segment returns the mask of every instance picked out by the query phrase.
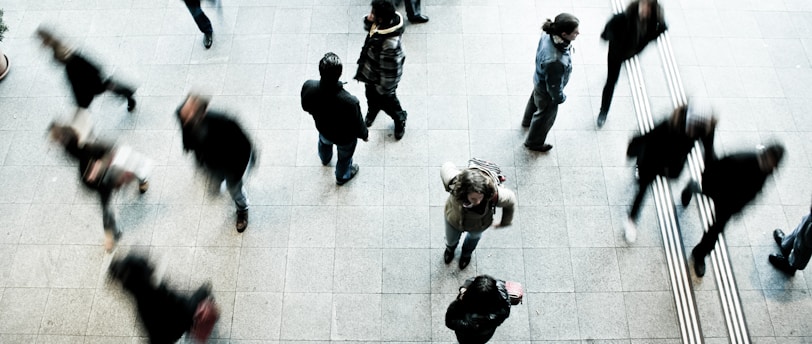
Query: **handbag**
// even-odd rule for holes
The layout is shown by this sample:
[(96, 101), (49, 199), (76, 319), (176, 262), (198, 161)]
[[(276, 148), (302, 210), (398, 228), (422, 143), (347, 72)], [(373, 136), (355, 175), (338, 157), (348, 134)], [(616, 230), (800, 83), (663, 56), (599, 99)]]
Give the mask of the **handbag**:
[(193, 324), (190, 333), (193, 339), (201, 343), (205, 343), (210, 336), (216, 323), (220, 316), (220, 312), (215, 302), (213, 297), (209, 297), (199, 303), (195, 312), (193, 319)]
[(518, 282), (512, 281), (506, 281), (505, 284), (510, 300), (511, 305), (517, 305), (523, 303), (523, 295), (524, 293), (522, 285)]

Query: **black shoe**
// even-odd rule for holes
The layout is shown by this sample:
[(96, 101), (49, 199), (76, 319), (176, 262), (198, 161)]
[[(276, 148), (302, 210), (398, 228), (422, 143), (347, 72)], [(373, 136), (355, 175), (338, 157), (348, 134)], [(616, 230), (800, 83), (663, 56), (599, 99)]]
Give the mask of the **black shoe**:
[(400, 120), (395, 122), (394, 136), (396, 140), (399, 140), (404, 136), (405, 132), (405, 128), (406, 120)]
[(454, 257), (454, 250), (450, 250), (449, 248), (446, 248), (443, 255), (445, 264), (450, 264)]
[(694, 182), (690, 182), (685, 188), (682, 192), (681, 195), (681, 202), (683, 206), (684, 207), (688, 206), (690, 203), (694, 191), (693, 186), (692, 188)]
[(466, 256), (468, 257), (462, 256), (461, 256), (459, 260), (459, 268), (462, 270), (466, 268), (470, 263), (471, 259), (471, 256)]
[(373, 124), (377, 116), (377, 114), (372, 114), (369, 111), (365, 117), (365, 124), (367, 127), (371, 127)]
[(429, 21), (429, 17), (426, 16), (421, 14), (418, 14), (416, 15), (407, 19), (412, 23), (424, 23)]
[(785, 257), (780, 255), (770, 254), (768, 259), (771, 264), (777, 269), (789, 275), (793, 277), (797, 269), (796, 269), (790, 265), (788, 261)]
[(523, 145), (528, 149), (532, 151), (542, 152), (546, 152), (550, 151), (553, 147), (553, 146), (549, 144), (545, 144), (540, 147), (532, 147), (526, 144)]
[(213, 42), (213, 33), (208, 33), (210, 34), (205, 34), (204, 39), (204, 46), (207, 50), (208, 49), (212, 46)]
[(773, 233), (773, 237), (775, 241), (778, 245), (780, 247), (785, 237), (785, 233), (780, 229), (775, 229)]
[(238, 233), (240, 233), (244, 232), (247, 227), (248, 223), (248, 210), (238, 210), (237, 213), (236, 229)]
[(343, 185), (348, 182), (356, 176), (360, 169), (360, 168), (357, 164), (353, 164), (351, 167), (351, 174), (349, 178), (345, 179), (337, 179), (336, 184), (340, 186)]
[(597, 119), (597, 128), (599, 129), (603, 127), (605, 123), (607, 116), (607, 112), (605, 111), (601, 111), (598, 116)]
[(705, 258), (704, 256), (700, 257), (698, 257), (696, 253), (696, 249), (695, 247), (692, 251), (692, 255), (694, 259), (694, 261), (695, 273), (697, 277), (703, 277), (706, 271)]
[(136, 102), (134, 98), (131, 97), (126, 100), (128, 101), (127, 110), (129, 112), (133, 112), (136, 106)]

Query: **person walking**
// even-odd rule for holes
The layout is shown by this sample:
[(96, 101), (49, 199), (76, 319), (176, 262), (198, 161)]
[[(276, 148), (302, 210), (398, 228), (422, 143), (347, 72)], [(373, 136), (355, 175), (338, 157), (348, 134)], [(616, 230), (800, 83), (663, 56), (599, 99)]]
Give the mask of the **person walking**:
[(353, 155), (359, 138), (366, 142), (368, 138), (368, 131), (362, 116), (358, 99), (343, 88), (344, 83), (339, 81), (343, 68), (340, 58), (332, 52), (327, 52), (319, 63), (320, 80), (309, 80), (304, 83), (301, 92), (301, 104), (303, 109), (312, 115), (319, 134), (318, 145), (318, 154), (324, 166), (329, 164), (333, 154), (333, 145), (336, 145), (337, 155), (337, 161), (335, 169), (336, 183), (341, 186), (356, 176), (359, 170), (359, 166), (353, 163)]
[(237, 208), (236, 231), (241, 233), (247, 228), (249, 201), (244, 185), (245, 178), (254, 161), (255, 153), (251, 142), (245, 132), (236, 121), (221, 113), (208, 110), (209, 99), (191, 92), (176, 113), (182, 129), (182, 136), (184, 151), (193, 151), (199, 165), (207, 171), (211, 179), (212, 185), (221, 185), (224, 180), (228, 190)]
[(667, 30), (667, 26), (664, 20), (663, 10), (657, 0), (638, 0), (630, 3), (625, 11), (614, 15), (606, 25), (600, 37), (609, 43), (607, 59), (607, 79), (603, 89), (600, 110), (597, 120), (597, 127), (601, 129), (606, 120), (607, 116), (623, 62), (640, 53), (650, 42), (654, 40)]
[(701, 141), (705, 152), (704, 156), (706, 161), (713, 159), (714, 153), (713, 146), (715, 129), (717, 121), (711, 112), (693, 104), (680, 106), (673, 110), (671, 118), (662, 122), (645, 134), (634, 137), (629, 144), (627, 151), (627, 157), (637, 157), (638, 181), (638, 190), (624, 226), (624, 239), (629, 243), (635, 242), (637, 233), (636, 228), (636, 223), (643, 199), (648, 189), (658, 175), (673, 179), (678, 178), (684, 167), (687, 157), (697, 140)]
[[(446, 248), (444, 254), (444, 261), (447, 265), (453, 260), (456, 248), (463, 233), (467, 233), (462, 246), (459, 262), (459, 268), (464, 269), (470, 264), (472, 254), (476, 247), (483, 232), (492, 226), (496, 228), (509, 226), (512, 222), (516, 201), (515, 194), (510, 190), (499, 185), (498, 181), (488, 172), (476, 167), (470, 167), (460, 171), (452, 162), (445, 162), (441, 168), (441, 177), (445, 190), (450, 193), (445, 205), (445, 228)], [(497, 206), (502, 208), (501, 222), (494, 223), (494, 216)]]
[(401, 38), (404, 31), (404, 26), (401, 14), (397, 13), (392, 2), (388, 0), (372, 0), (371, 5), (371, 11), (364, 19), (364, 27), (368, 32), (358, 62), (358, 68), (354, 78), (359, 81), (365, 83), (365, 93), (367, 100), (367, 112), (365, 123), (367, 127), (371, 127), (379, 112), (383, 111), (394, 120), (394, 136), (398, 141), (404, 136), (407, 117), (407, 112), (402, 108), (396, 92), (402, 73), (405, 56), (403, 52)]
[(185, 4), (196, 24), (198, 28), (204, 35), (204, 39), (203, 43), (205, 48), (208, 49), (212, 46), (213, 42), (213, 30), (212, 25), (209, 19), (203, 11), (201, 7), (201, 0), (183, 0)]
[(405, 8), (409, 22), (417, 24), (418, 23), (424, 23), (429, 21), (429, 18), (421, 13), (421, 0), (404, 0), (405, 4)]
[(508, 292), (504, 281), (496, 279), (488, 275), (481, 275), (467, 280), (464, 286), (461, 286), (457, 297), (449, 306), (446, 313), (446, 326), (455, 331), (457, 339), (460, 344), (484, 344), (490, 340), (499, 326), (509, 317), (511, 304)]
[(579, 20), (573, 15), (566, 13), (561, 13), (555, 17), (555, 21), (547, 20), (542, 27), (543, 32), (538, 45), (535, 62), (534, 89), (527, 104), (522, 122), (522, 126), (529, 129), (524, 145), (527, 149), (542, 152), (546, 152), (554, 147), (546, 142), (547, 136), (553, 125), (557, 114), (559, 104), (563, 103), (567, 99), (563, 91), (568, 82), (572, 67), (570, 52), (571, 43), (579, 34)]
[[(775, 144), (766, 147), (758, 146), (756, 152), (750, 152), (733, 154), (717, 160), (706, 161), (706, 167), (702, 175), (702, 185), (701, 192), (713, 200), (716, 219), (692, 251), (697, 276), (702, 277), (705, 273), (705, 263), (704, 259), (714, 248), (720, 234), (731, 217), (739, 212), (758, 195), (767, 179), (775, 170), (783, 157), (785, 150), (782, 145)], [(700, 192), (699, 184), (692, 182), (683, 191), (681, 197), (683, 206), (688, 206), (694, 192)]]
[(810, 207), (810, 213), (804, 216), (799, 224), (791, 234), (787, 235), (780, 229), (774, 229), (773, 236), (780, 249), (780, 254), (770, 254), (768, 260), (777, 269), (791, 276), (798, 270), (804, 270), (812, 256), (812, 204)]
[(151, 168), (151, 163), (137, 153), (128, 148), (121, 147), (117, 148), (109, 144), (98, 142), (87, 142), (79, 145), (79, 135), (73, 127), (51, 123), (49, 130), (51, 139), (62, 146), (68, 154), (79, 162), (78, 167), (80, 177), (84, 185), (97, 193), (101, 201), (103, 225), (105, 236), (104, 246), (107, 252), (112, 251), (122, 234), (117, 225), (115, 214), (111, 204), (113, 193), (134, 179), (138, 180), (140, 193), (145, 193), (149, 187), (148, 178)]
[(133, 112), (137, 104), (133, 96), (136, 90), (108, 77), (102, 77), (100, 69), (97, 65), (76, 51), (74, 47), (69, 46), (48, 29), (41, 27), (35, 31), (43, 45), (49, 47), (53, 52), (54, 59), (65, 66), (66, 75), (71, 87), (76, 104), (79, 108), (78, 113), (88, 109), (96, 96), (105, 92), (110, 91), (127, 100), (127, 112)]

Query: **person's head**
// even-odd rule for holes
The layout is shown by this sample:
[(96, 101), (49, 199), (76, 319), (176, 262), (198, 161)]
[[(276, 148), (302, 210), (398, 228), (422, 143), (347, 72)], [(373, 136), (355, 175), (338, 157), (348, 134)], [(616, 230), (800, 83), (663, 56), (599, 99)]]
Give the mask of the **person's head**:
[(44, 27), (40, 27), (36, 29), (36, 34), (41, 41), (43, 46), (48, 46), (53, 50), (54, 58), (59, 61), (64, 63), (72, 55), (73, 49), (64, 43), (59, 39), (56, 36), (52, 31)]
[(120, 282), (125, 289), (130, 291), (137, 292), (141, 290), (149, 289), (152, 285), (152, 280), (154, 271), (154, 267), (148, 261), (144, 256), (130, 253), (123, 258), (114, 259), (111, 263), (108, 269), (108, 275), (112, 280)]
[(574, 41), (576, 37), (580, 34), (579, 29), (579, 22), (578, 18), (571, 14), (567, 13), (561, 13), (555, 17), (555, 21), (548, 19), (546, 21), (542, 26), (542, 30), (549, 34), (558, 36), (567, 41)]
[(451, 193), (463, 206), (468, 208), (476, 206), (492, 197), (496, 193), (496, 188), (491, 179), (487, 177), (477, 170), (473, 169), (465, 169), (456, 177), (456, 181)]
[(641, 20), (644, 20), (655, 17), (658, 10), (658, 0), (639, 0), (638, 9), (638, 15)]
[(480, 309), (496, 309), (504, 306), (505, 301), (498, 288), (496, 279), (488, 275), (480, 275), (475, 278), (465, 291), (462, 298), (467, 304), (475, 306)]
[(373, 0), (371, 3), (371, 12), (374, 16), (376, 24), (384, 24), (389, 23), (396, 18), (396, 10), (394, 5), (391, 0)]
[(207, 110), (209, 102), (209, 99), (201, 95), (193, 93), (190, 93), (187, 97), (184, 103), (178, 111), (178, 115), (181, 121), (184, 126), (196, 123), (200, 119), (204, 116)]
[(784, 155), (785, 150), (783, 146), (779, 144), (771, 144), (767, 146), (757, 146), (757, 151), (759, 164), (763, 172), (768, 173), (772, 173), (777, 167), (780, 163)]
[(49, 135), (52, 140), (57, 143), (63, 146), (67, 146), (72, 142), (78, 142), (78, 135), (75, 129), (69, 126), (56, 124), (57, 123), (51, 123), (49, 127)]
[(340, 58), (336, 54), (332, 52), (327, 52), (319, 62), (319, 70), (322, 81), (331, 82), (337, 82), (341, 76), (343, 67)]
[(684, 131), (687, 136), (696, 139), (707, 136), (714, 131), (717, 123), (713, 108), (708, 105), (701, 102), (689, 102), (691, 103), (682, 105), (674, 109), (671, 120), (671, 125), (678, 130)]

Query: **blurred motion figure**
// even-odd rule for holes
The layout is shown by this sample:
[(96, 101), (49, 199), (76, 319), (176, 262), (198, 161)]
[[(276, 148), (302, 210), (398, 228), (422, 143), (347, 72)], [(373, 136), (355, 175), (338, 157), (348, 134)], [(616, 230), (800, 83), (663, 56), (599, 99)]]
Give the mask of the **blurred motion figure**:
[(780, 249), (781, 254), (770, 254), (768, 259), (773, 266), (791, 276), (798, 270), (804, 270), (812, 256), (812, 206), (811, 204), (809, 214), (805, 215), (793, 232), (787, 235), (780, 229), (774, 229), (773, 236)]

